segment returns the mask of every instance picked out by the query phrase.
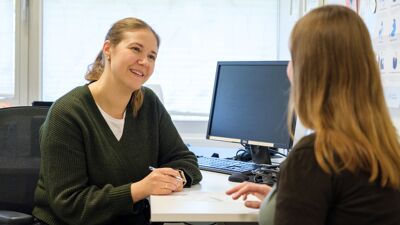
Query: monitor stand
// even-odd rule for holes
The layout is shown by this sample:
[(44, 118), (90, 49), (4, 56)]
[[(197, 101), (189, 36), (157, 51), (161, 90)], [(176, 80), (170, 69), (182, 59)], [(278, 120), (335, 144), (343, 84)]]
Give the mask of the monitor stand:
[(267, 164), (271, 165), (271, 158), (270, 153), (271, 155), (270, 149), (275, 149), (275, 148), (253, 145), (246, 144), (244, 145), (245, 149), (243, 153), (235, 157), (236, 160), (247, 161), (251, 161), (257, 164)]
[(271, 165), (272, 164), (271, 159), (271, 154), (272, 154), (271, 150), (275, 150), (276, 152), (276, 148), (271, 147), (267, 147), (255, 145), (244, 144), (245, 149), (240, 150), (244, 152), (240, 154), (238, 154), (233, 158), (236, 160), (242, 161), (246, 162), (251, 161), (257, 164), (267, 164)]
[(246, 146), (246, 150), (250, 151), (252, 161), (257, 164), (267, 164), (271, 165), (271, 159), (270, 154), (269, 147), (260, 146), (252, 145), (248, 145), (249, 147)]

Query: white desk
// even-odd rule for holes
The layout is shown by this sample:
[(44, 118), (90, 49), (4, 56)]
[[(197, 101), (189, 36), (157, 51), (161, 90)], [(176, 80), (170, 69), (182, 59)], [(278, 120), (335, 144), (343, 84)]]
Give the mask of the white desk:
[(150, 196), (151, 214), (151, 221), (154, 222), (235, 222), (258, 222), (258, 210), (245, 207), (243, 200), (234, 200), (225, 194), (225, 191), (239, 183), (228, 182), (228, 175), (205, 171), (201, 171), (203, 175), (203, 179), (200, 184), (192, 186), (191, 188), (185, 188), (183, 192), (174, 193), (174, 194), (166, 196)]

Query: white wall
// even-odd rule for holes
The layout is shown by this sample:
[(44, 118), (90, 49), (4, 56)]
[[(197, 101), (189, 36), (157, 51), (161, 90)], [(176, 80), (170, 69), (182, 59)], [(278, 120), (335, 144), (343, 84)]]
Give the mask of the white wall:
[[(278, 27), (279, 47), (276, 58), (279, 60), (290, 60), (290, 56), (288, 44), (289, 42), (289, 36), (292, 28), (294, 24), (297, 20), (299, 16), (299, 4), (297, 1), (293, 1), (292, 10), (290, 9), (291, 7), (290, 0), (279, 0), (279, 16)], [(182, 136), (185, 142), (190, 144), (193, 146), (226, 147), (240, 147), (240, 145), (238, 144), (229, 143), (217, 141), (206, 140), (206, 136), (207, 126), (208, 121), (184, 121), (173, 118), (176, 126), (178, 130)], [(295, 143), (303, 136), (307, 133), (306, 129), (302, 126), (300, 122), (298, 121), (296, 126), (294, 142)]]

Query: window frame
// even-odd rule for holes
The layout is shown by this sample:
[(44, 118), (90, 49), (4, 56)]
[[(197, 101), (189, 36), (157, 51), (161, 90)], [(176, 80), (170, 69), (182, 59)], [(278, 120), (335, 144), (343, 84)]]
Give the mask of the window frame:
[[(15, 0), (16, 8), (16, 15), (15, 22), (16, 26), (15, 61), (15, 97), (7, 100), (13, 105), (31, 105), (32, 101), (38, 100), (42, 100), (42, 45), (43, 0)], [(288, 44), (288, 40), (280, 37), (286, 37), (291, 29), (290, 23), (297, 20), (297, 14), (292, 12), (292, 9), (288, 9), (288, 5), (291, 5), (292, 0), (277, 0), (277, 37), (276, 56), (277, 60), (288, 60), (289, 53), (287, 48)], [(187, 143), (206, 143), (205, 136), (208, 123), (208, 117), (197, 119), (185, 119), (180, 115), (171, 114), (174, 123), (183, 138)], [(229, 145), (229, 143), (218, 143), (212, 142), (217, 146)], [(300, 134), (304, 132), (296, 132), (296, 136)]]
[(41, 16), (42, 8), (42, 0), (14, 0), (15, 8), (15, 16), (14, 20), (15, 28), (15, 60), (14, 77), (15, 81), (14, 86), (14, 94), (11, 98), (5, 97), (4, 99), (0, 99), (0, 103), (9, 104), (13, 106), (26, 105), (30, 105), (32, 101), (41, 99), (41, 66), (42, 62), (41, 51), (41, 39), (42, 20)]

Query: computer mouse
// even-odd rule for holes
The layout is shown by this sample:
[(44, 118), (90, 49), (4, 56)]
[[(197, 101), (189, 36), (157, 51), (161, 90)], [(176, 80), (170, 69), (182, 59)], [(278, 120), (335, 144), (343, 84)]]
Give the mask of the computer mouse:
[(245, 174), (241, 173), (233, 173), (235, 174), (231, 174), (228, 178), (229, 181), (234, 182), (240, 182), (238, 183), (242, 182), (247, 181), (249, 180), (249, 176)]

